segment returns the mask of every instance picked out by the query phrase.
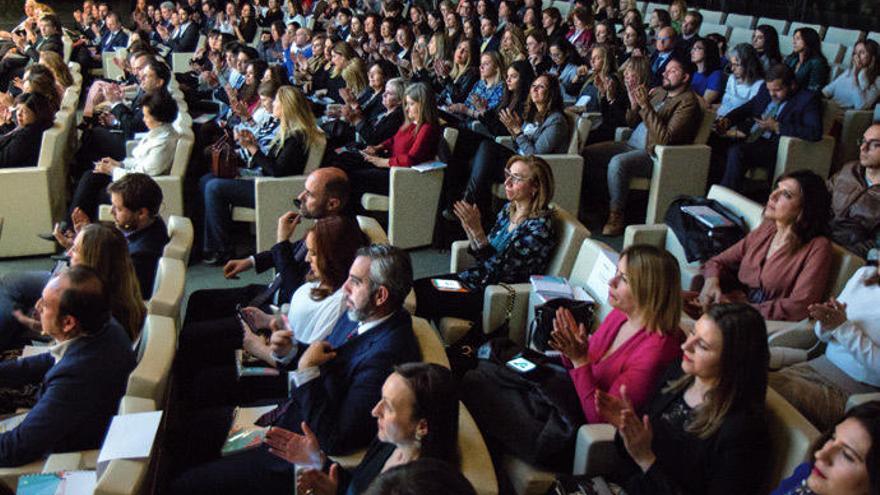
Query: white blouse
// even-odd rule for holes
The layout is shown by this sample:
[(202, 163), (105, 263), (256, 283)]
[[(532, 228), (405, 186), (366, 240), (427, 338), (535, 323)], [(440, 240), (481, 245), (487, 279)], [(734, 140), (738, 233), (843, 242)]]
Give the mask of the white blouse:
[(869, 109), (873, 106), (880, 94), (880, 76), (873, 81), (867, 81), (866, 71), (862, 70), (859, 74), (858, 84), (856, 86), (852, 68), (850, 68), (824, 87), (822, 91), (825, 96), (832, 99), (843, 109), (854, 109), (858, 110)]
[(855, 380), (876, 387), (880, 387), (880, 304), (880, 285), (866, 286), (864, 281), (876, 273), (877, 267), (868, 266), (860, 269), (849, 280), (838, 298), (840, 302), (847, 304), (846, 312), (848, 320), (833, 330), (822, 332), (820, 322), (816, 323), (814, 330), (818, 338), (827, 343), (826, 356), (835, 365)]
[(112, 176), (114, 181), (131, 172), (138, 172), (153, 176), (165, 175), (170, 172), (172, 166), (179, 134), (173, 129), (172, 124), (164, 124), (149, 131), (137, 144), (133, 149), (130, 157), (125, 158), (118, 167), (114, 168)]
[(294, 340), (308, 344), (325, 338), (332, 330), (344, 310), (342, 289), (336, 291), (319, 302), (310, 298), (311, 290), (319, 285), (318, 281), (303, 283), (294, 293), (291, 299), (288, 314), (289, 323), (294, 335)]

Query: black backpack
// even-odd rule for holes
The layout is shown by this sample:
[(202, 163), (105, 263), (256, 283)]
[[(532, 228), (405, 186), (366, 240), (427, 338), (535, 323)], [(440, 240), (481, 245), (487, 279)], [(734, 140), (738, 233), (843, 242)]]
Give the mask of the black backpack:
[[(748, 229), (743, 218), (737, 215), (720, 203), (714, 200), (695, 196), (682, 195), (674, 200), (667, 211), (664, 219), (665, 223), (675, 234), (683, 248), (688, 262), (698, 261), (703, 262), (720, 253), (746, 236)], [(709, 226), (681, 209), (688, 206), (706, 206), (722, 217), (730, 222), (727, 226)]]

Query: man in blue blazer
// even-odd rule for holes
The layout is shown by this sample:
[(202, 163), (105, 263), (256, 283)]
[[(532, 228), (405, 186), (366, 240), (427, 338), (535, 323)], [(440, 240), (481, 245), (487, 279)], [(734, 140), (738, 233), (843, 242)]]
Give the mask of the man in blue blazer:
[(111, 420), (116, 413), (120, 398), (124, 395), (129, 374), (136, 364), (131, 342), (120, 324), (111, 317), (109, 298), (98, 275), (90, 268), (77, 266), (49, 281), (37, 305), (43, 330), (56, 340), (48, 353), (0, 363), (0, 386), (11, 387), (41, 382), (37, 403), (18, 427), (0, 435), (0, 466), (18, 466), (38, 459), (51, 453), (99, 448)]
[(726, 166), (721, 185), (737, 191), (742, 191), (742, 182), (748, 168), (759, 166), (772, 169), (775, 165), (780, 136), (789, 136), (815, 142), (822, 139), (822, 111), (821, 100), (818, 92), (797, 88), (793, 72), (785, 64), (778, 64), (769, 68), (764, 85), (756, 96), (746, 103), (730, 112), (716, 123), (716, 128), (719, 133), (723, 133), (732, 126), (746, 125), (745, 129), (748, 135), (745, 141), (733, 145), (728, 149)]
[[(375, 245), (359, 250), (343, 289), (348, 312), (339, 320), (327, 340), (310, 344), (292, 343), (284, 348), (276, 346), (278, 366), (292, 367), (290, 398), (256, 422), (262, 426), (276, 426), (299, 432), (304, 421), (315, 432), (324, 451), (331, 455), (344, 454), (366, 446), (376, 433), (376, 424), (370, 412), (381, 397), (381, 386), (395, 365), (420, 360), (420, 353), (412, 329), (411, 317), (401, 305), (412, 286), (412, 268), (408, 254), (401, 249), (386, 245)], [(169, 437), (175, 441), (167, 450), (177, 457), (177, 467), (183, 470), (173, 481), (170, 493), (251, 494), (255, 485), (265, 494), (289, 494), (294, 483), (292, 466), (271, 454), (265, 446), (217, 459), (230, 426), (232, 411), (227, 408), (186, 414), (188, 419), (180, 431), (171, 431)]]

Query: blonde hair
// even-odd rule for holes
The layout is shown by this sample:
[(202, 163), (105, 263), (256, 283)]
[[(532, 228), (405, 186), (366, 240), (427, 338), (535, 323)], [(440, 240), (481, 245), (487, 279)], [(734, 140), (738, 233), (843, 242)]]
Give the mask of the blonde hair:
[[(434, 103), (434, 96), (432, 90), (427, 84), (421, 83), (414, 83), (407, 86), (405, 93), (405, 97), (419, 103), (420, 110), (417, 124), (411, 121), (406, 111), (406, 126), (416, 125), (416, 133), (422, 124), (437, 125), (439, 120), (437, 107)], [(405, 98), (402, 104), (406, 105)]]
[(510, 23), (505, 29), (505, 37), (509, 32), (513, 45), (512, 49), (506, 50), (502, 47), (500, 50), (503, 60), (506, 66), (510, 66), (513, 62), (527, 59), (526, 36), (522, 29), (518, 26)]
[(450, 58), (450, 43), (449, 39), (444, 32), (437, 31), (431, 37), (435, 45), (436, 51), (435, 55), (428, 62), (428, 66), (437, 60), (446, 60)]
[(352, 93), (355, 97), (361, 93), (368, 85), (367, 71), (363, 61), (359, 58), (355, 58), (350, 61), (342, 71), (341, 75), (344, 81), (346, 86)]
[(526, 211), (518, 213), (515, 203), (509, 203), (509, 213), (511, 218), (515, 217), (523, 213), (525, 218), (537, 216), (546, 212), (553, 197), (555, 192), (555, 182), (550, 165), (541, 157), (534, 155), (515, 155), (507, 161), (505, 168), (506, 171), (510, 169), (515, 162), (522, 162), (529, 168), (531, 176), (529, 180), (536, 186), (536, 192), (530, 201)]
[(634, 73), (640, 84), (647, 84), (650, 72), (650, 63), (647, 57), (641, 56), (631, 57), (620, 67), (620, 74), (624, 76), (627, 71)]
[[(331, 53), (336, 53), (342, 56), (347, 61), (343, 67), (342, 72), (350, 64), (353, 59), (357, 58), (356, 54), (349, 44), (343, 41), (339, 41), (334, 44)], [(332, 78), (339, 77), (341, 71), (338, 72), (336, 67), (333, 64), (330, 74)], [(326, 62), (332, 63), (332, 58)]]
[(74, 82), (73, 77), (68, 67), (63, 61), (62, 57), (55, 52), (46, 50), (40, 52), (40, 56), (43, 60), (42, 63), (48, 67), (55, 77), (56, 81), (65, 88), (72, 86)]
[(467, 40), (462, 40), (456, 44), (454, 52), (458, 50), (458, 47), (462, 44), (468, 44), (467, 56), (467, 60), (464, 64), (460, 65), (455, 61), (455, 58), (453, 54), (453, 67), (450, 72), (450, 76), (453, 80), (457, 80), (462, 75), (467, 72), (468, 69), (473, 66), (473, 62), (472, 58), (474, 55), (474, 50), (472, 50), (471, 41)]
[(480, 58), (485, 56), (490, 58), (496, 67), (495, 84), (503, 83), (504, 79), (504, 75), (506, 70), (506, 66), (502, 57), (499, 52), (493, 51), (488, 51), (481, 54)]
[(286, 138), (296, 133), (302, 133), (304, 138), (306, 147), (310, 147), (323, 137), (323, 131), (318, 127), (308, 102), (299, 90), (292, 86), (285, 85), (278, 89), (276, 96), (281, 106), (281, 117), (277, 134), (275, 140), (283, 147)]
[(668, 251), (649, 245), (633, 245), (621, 251), (620, 258), (626, 257), (627, 270), (629, 274), (628, 283), (647, 330), (670, 335), (679, 329), (682, 310), (680, 271), (678, 262)]

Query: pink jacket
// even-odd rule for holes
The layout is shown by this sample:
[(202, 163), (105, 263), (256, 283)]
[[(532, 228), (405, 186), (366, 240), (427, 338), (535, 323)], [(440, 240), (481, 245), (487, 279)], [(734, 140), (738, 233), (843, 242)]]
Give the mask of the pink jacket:
[(588, 423), (603, 423), (607, 421), (598, 413), (595, 404), (595, 393), (597, 388), (614, 396), (620, 397), (620, 386), (625, 384), (628, 396), (637, 411), (641, 411), (648, 402), (657, 380), (670, 363), (681, 354), (681, 332), (677, 331), (670, 334), (661, 334), (657, 332), (648, 332), (643, 328), (609, 355), (603, 358), (614, 341), (621, 327), (628, 319), (627, 315), (616, 308), (605, 319), (594, 334), (589, 337), (589, 356), (591, 364), (573, 368), (571, 362), (563, 356), (563, 363), (569, 369), (569, 373), (581, 402), (582, 409)]

